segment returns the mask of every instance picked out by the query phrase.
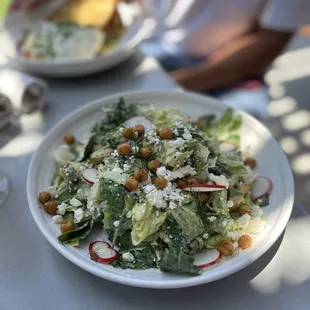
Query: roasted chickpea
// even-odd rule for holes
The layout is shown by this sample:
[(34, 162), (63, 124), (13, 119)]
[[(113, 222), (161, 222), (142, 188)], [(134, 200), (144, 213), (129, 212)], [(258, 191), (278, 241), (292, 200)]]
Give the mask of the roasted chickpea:
[(128, 138), (126, 139), (131, 139), (133, 135), (134, 132), (132, 128), (130, 127), (128, 127), (124, 129), (123, 133), (124, 137)]
[(163, 177), (158, 177), (154, 179), (154, 184), (157, 189), (162, 189), (166, 187), (168, 182), (167, 179), (166, 179)]
[(147, 180), (148, 178), (148, 174), (146, 170), (142, 168), (143, 169), (139, 168), (136, 168), (134, 172), (134, 177), (138, 182), (142, 182)]
[(50, 200), (52, 196), (48, 191), (43, 191), (39, 193), (39, 201), (43, 204)]
[(64, 137), (64, 142), (68, 144), (69, 145), (73, 144), (75, 141), (75, 137), (71, 134), (65, 134)]
[(70, 231), (72, 231), (74, 229), (73, 224), (74, 223), (70, 220), (67, 220), (67, 221), (60, 225), (60, 231), (63, 233)]
[(187, 181), (189, 185), (198, 184), (200, 183), (197, 177), (193, 176), (189, 178), (188, 179)]
[(55, 215), (57, 211), (57, 206), (58, 206), (57, 202), (53, 200), (50, 200), (48, 201), (43, 205), (45, 212), (49, 213), (47, 214)]
[(135, 191), (138, 187), (139, 183), (133, 176), (129, 176), (131, 177), (128, 177), (126, 181), (124, 186), (126, 186), (124, 187), (130, 191)]
[(248, 157), (244, 160), (244, 164), (247, 165), (252, 169), (254, 169), (257, 165), (256, 159), (252, 157)]
[(251, 247), (252, 242), (252, 238), (248, 235), (242, 235), (238, 240), (238, 246), (243, 249), (247, 249), (247, 248)]
[(141, 157), (145, 159), (147, 159), (152, 155), (153, 151), (151, 147), (142, 147), (139, 152)]
[(140, 124), (136, 124), (132, 129), (133, 129), (133, 132), (137, 132), (138, 136), (139, 137), (143, 135), (144, 135), (145, 131), (145, 130), (144, 126)]
[(186, 185), (188, 184), (188, 180), (185, 178), (181, 179), (178, 179), (176, 182), (178, 186), (178, 187), (182, 188)]
[(240, 185), (240, 191), (245, 195), (249, 192), (251, 188), (251, 184), (248, 184), (244, 183)]
[(165, 127), (159, 131), (159, 136), (163, 139), (172, 139), (173, 137), (173, 132), (170, 128), (166, 127)]
[(242, 215), (247, 214), (251, 215), (252, 211), (248, 205), (243, 205), (238, 208), (240, 209), (238, 209), (240, 214)]
[(150, 160), (152, 161), (148, 162), (147, 166), (150, 171), (154, 173), (155, 173), (160, 166), (160, 162), (157, 160)]
[(125, 156), (129, 156), (132, 152), (132, 146), (127, 143), (122, 143), (124, 144), (120, 144), (117, 148), (117, 152), (121, 155)]
[(218, 251), (222, 253), (224, 256), (228, 256), (232, 255), (232, 254), (234, 250), (234, 248), (232, 242), (229, 240), (226, 239), (222, 241), (217, 247)]
[(121, 137), (119, 141), (122, 143), (124, 143), (128, 142), (129, 139), (125, 137)]

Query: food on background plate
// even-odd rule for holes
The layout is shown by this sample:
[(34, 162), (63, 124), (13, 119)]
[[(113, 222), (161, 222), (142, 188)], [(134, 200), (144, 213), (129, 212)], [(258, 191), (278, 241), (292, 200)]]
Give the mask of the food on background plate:
[(107, 53), (114, 49), (118, 42), (124, 30), (116, 5), (118, 1), (87, 0), (74, 0), (68, 1), (67, 5), (55, 12), (48, 20), (40, 22), (33, 30), (26, 32), (18, 44), (18, 50), (25, 58), (38, 59), (67, 59), (71, 60), (80, 59), (87, 59), (95, 57), (98, 55)]
[(86, 238), (91, 240), (91, 233), (95, 225), (102, 227), (102, 237), (89, 243), (89, 258), (99, 263), (110, 264), (115, 267), (137, 269), (157, 268), (163, 271), (196, 275), (201, 274), (202, 270), (244, 250), (252, 245), (252, 237), (262, 231), (266, 224), (262, 208), (268, 205), (272, 183), (267, 177), (255, 176), (253, 170), (256, 164), (256, 160), (240, 152), (240, 138), (241, 116), (235, 115), (230, 108), (218, 119), (213, 115), (204, 115), (196, 122), (174, 109), (157, 110), (153, 105), (139, 105), (125, 103), (121, 97), (119, 102), (104, 108), (101, 122), (94, 124), (89, 140), (83, 143), (71, 134), (64, 136), (65, 144), (60, 146), (52, 155), (58, 166), (51, 187), (39, 194), (39, 199), (47, 213), (52, 214), (54, 222), (60, 226), (59, 242), (73, 246), (79, 246), (80, 241)]

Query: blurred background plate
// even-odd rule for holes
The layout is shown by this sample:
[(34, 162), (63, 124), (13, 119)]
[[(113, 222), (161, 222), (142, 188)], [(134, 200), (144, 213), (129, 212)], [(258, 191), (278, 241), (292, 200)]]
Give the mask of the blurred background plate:
[(250, 152), (257, 160), (258, 166), (255, 172), (259, 175), (267, 176), (272, 180), (274, 187), (270, 197), (270, 205), (264, 208), (264, 216), (267, 220), (267, 225), (264, 231), (255, 237), (252, 247), (229, 259), (206, 269), (201, 276), (190, 276), (164, 273), (154, 269), (144, 270), (125, 270), (114, 268), (109, 265), (101, 265), (90, 260), (87, 249), (89, 242), (102, 238), (102, 230), (92, 232), (90, 236), (82, 242), (79, 248), (64, 246), (57, 241), (59, 230), (48, 215), (39, 207), (37, 196), (40, 191), (44, 190), (50, 185), (55, 168), (50, 151), (55, 149), (61, 144), (64, 133), (71, 132), (79, 139), (89, 132), (95, 122), (102, 119), (102, 107), (108, 104), (117, 102), (122, 95), (126, 102), (133, 102), (139, 104), (152, 103), (159, 109), (171, 107), (179, 109), (184, 115), (189, 115), (196, 119), (203, 114), (215, 114), (219, 117), (228, 107), (211, 98), (191, 93), (159, 91), (147, 91), (120, 94), (107, 97), (85, 106), (73, 113), (58, 124), (48, 133), (32, 159), (28, 174), (27, 187), (28, 202), (34, 219), (40, 230), (53, 247), (65, 257), (78, 266), (100, 277), (116, 282), (134, 286), (153, 288), (175, 288), (193, 286), (214, 281), (223, 278), (240, 270), (252, 263), (265, 253), (275, 242), (284, 230), (292, 211), (294, 196), (294, 184), (291, 170), (287, 160), (280, 146), (265, 127), (251, 116), (243, 112), (235, 112), (242, 115), (241, 148), (244, 152), (250, 145)]
[(26, 14), (19, 12), (7, 17), (0, 26), (0, 40), (2, 47), (0, 53), (3, 59), (5, 59), (9, 66), (15, 69), (25, 71), (31, 74), (58, 78), (73, 77), (77, 77), (92, 74), (112, 68), (127, 59), (135, 52), (136, 48), (144, 38), (148, 37), (153, 28), (153, 24), (151, 20), (144, 18), (136, 5), (130, 5), (123, 3), (118, 3), (118, 9), (122, 22), (125, 27), (125, 31), (116, 47), (111, 52), (90, 59), (76, 60), (59, 60), (55, 59), (49, 60), (38, 60), (25, 58), (18, 54), (16, 46), (26, 30), (33, 29), (42, 19), (46, 19), (53, 12), (63, 5), (64, 0), (56, 0), (35, 11)]

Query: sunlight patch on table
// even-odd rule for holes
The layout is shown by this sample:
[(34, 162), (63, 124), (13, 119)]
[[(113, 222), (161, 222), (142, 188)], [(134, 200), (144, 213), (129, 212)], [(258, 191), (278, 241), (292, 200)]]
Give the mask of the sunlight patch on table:
[(288, 154), (293, 154), (297, 152), (299, 147), (298, 144), (297, 140), (293, 137), (284, 137), (280, 139), (280, 144), (284, 151)]
[(43, 136), (38, 134), (32, 133), (27, 133), (23, 134), (22, 134), (17, 137), (13, 139), (3, 147), (0, 151), (0, 157), (15, 157), (28, 154), (35, 151), (43, 139)]
[(291, 112), (295, 110), (297, 107), (297, 102), (291, 97), (290, 97), (287, 96), (277, 100), (271, 100), (268, 106), (268, 112), (270, 116), (274, 117), (278, 117)]
[(281, 84), (271, 84), (269, 87), (268, 92), (269, 96), (273, 99), (278, 99), (284, 97), (285, 93), (285, 87)]
[[(264, 294), (271, 294), (278, 291), (282, 282), (284, 282), (290, 285), (298, 285), (310, 279), (310, 248), (308, 245), (307, 239), (310, 234), (310, 216), (303, 217), (290, 219), (289, 223), (286, 230), (285, 237), (277, 253), (273, 259), (262, 272), (249, 283), (254, 290)], [(297, 239), (296, 236), (300, 236)]]
[(300, 135), (300, 139), (303, 145), (308, 146), (310, 146), (310, 129), (307, 129), (303, 131)]
[(291, 131), (295, 131), (300, 130), (309, 126), (310, 126), (310, 115), (309, 111), (305, 110), (300, 110), (284, 117), (282, 120), (282, 124), (284, 128)]
[(305, 153), (307, 154), (302, 154), (296, 157), (292, 160), (292, 167), (294, 172), (299, 174), (302, 175), (306, 175), (310, 173), (310, 153)]

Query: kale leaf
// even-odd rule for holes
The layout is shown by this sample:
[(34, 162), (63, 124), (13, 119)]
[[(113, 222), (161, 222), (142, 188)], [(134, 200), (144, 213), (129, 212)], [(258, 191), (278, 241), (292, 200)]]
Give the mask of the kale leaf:
[(80, 240), (86, 238), (92, 229), (94, 223), (92, 219), (86, 221), (81, 225), (77, 228), (76, 228), (72, 231), (70, 231), (63, 233), (57, 238), (59, 242), (64, 243), (70, 243), (74, 241)]
[(124, 260), (122, 256), (116, 261), (112, 263), (110, 264), (115, 267), (119, 267), (123, 269), (129, 268), (132, 269), (143, 269), (156, 268), (156, 262), (157, 262), (155, 250), (151, 247), (149, 245), (148, 247), (133, 249), (129, 251), (134, 257), (134, 261), (130, 262)]
[(172, 272), (184, 274), (200, 275), (203, 271), (193, 264), (194, 260), (193, 256), (190, 255), (183, 252), (181, 249), (172, 248), (168, 251), (170, 252), (165, 252), (161, 253), (161, 258), (159, 261), (159, 266), (160, 270), (168, 272)]

